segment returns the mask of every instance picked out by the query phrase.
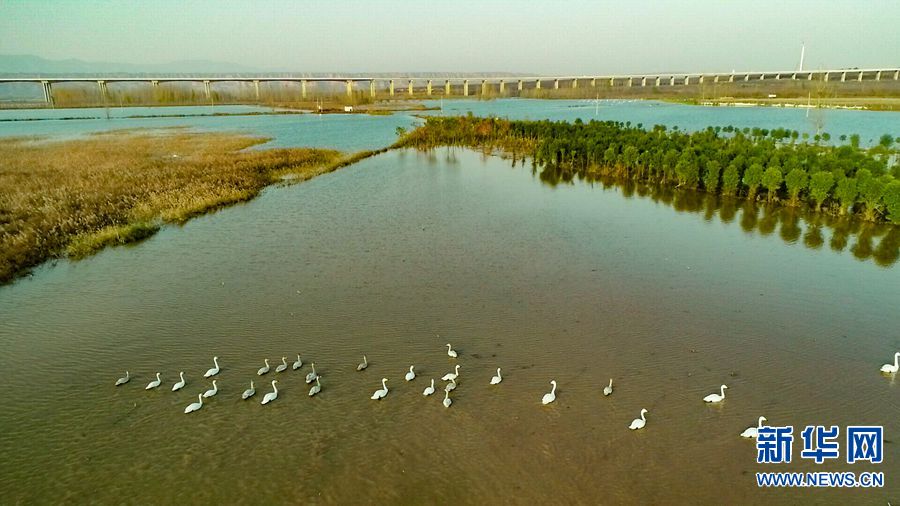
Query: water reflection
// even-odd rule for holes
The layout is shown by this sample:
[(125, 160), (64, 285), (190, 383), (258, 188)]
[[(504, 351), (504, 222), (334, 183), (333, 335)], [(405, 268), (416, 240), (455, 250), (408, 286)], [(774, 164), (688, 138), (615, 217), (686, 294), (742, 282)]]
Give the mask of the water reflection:
[(723, 223), (732, 223), (740, 212), (738, 222), (743, 231), (749, 234), (757, 233), (763, 236), (771, 236), (777, 231), (780, 238), (787, 244), (801, 244), (809, 249), (818, 250), (827, 242), (832, 250), (839, 253), (849, 250), (853, 257), (861, 261), (872, 261), (883, 267), (892, 266), (900, 257), (900, 227), (884, 223), (873, 223), (851, 218), (817, 213), (800, 208), (753, 202), (696, 191), (603, 176), (590, 175), (580, 176), (573, 169), (554, 165), (548, 165), (541, 167), (532, 167), (532, 171), (542, 183), (551, 186), (563, 184), (573, 184), (577, 180), (601, 185), (605, 188), (616, 187), (625, 198), (648, 198), (657, 203), (668, 205), (677, 211), (701, 215), (705, 221), (713, 221), (717, 217)]

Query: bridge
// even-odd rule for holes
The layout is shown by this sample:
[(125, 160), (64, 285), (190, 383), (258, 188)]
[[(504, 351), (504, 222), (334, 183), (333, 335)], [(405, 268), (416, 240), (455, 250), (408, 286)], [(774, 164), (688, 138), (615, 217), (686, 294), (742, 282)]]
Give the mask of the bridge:
[(386, 87), (391, 97), (404, 92), (410, 96), (414, 95), (415, 85), (424, 86), (425, 96), (431, 96), (443, 86), (443, 95), (450, 95), (453, 86), (461, 87), (462, 96), (487, 94), (490, 89), (497, 89), (501, 95), (506, 92), (508, 86), (515, 86), (518, 91), (526, 89), (551, 89), (607, 86), (642, 87), (681, 86), (694, 84), (795, 80), (849, 82), (900, 80), (900, 68), (871, 68), (861, 69), (762, 71), (719, 73), (677, 73), (588, 76), (571, 76), (497, 77), (493, 76), (445, 77), (368, 77), (364, 76), (342, 77), (302, 77), (267, 75), (216, 77), (194, 76), (164, 77), (45, 77), (37, 76), (15, 77), (0, 77), (0, 83), (33, 83), (42, 86), (44, 99), (50, 105), (54, 105), (53, 85), (59, 83), (96, 83), (102, 98), (106, 100), (108, 96), (108, 83), (147, 83), (154, 87), (171, 82), (203, 83), (207, 100), (212, 100), (212, 84), (226, 82), (252, 83), (255, 89), (256, 99), (260, 100), (260, 83), (271, 82), (299, 82), (301, 98), (307, 98), (307, 84), (316, 82), (343, 83), (348, 96), (352, 96), (357, 88), (368, 83), (369, 93), (374, 97), (379, 83)]

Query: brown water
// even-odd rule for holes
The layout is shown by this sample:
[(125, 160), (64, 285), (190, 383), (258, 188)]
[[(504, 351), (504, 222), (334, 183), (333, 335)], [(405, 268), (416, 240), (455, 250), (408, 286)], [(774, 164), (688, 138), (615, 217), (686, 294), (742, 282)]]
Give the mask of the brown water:
[[(881, 503), (900, 500), (900, 454), (896, 446), (900, 384), (877, 373), (899, 346), (900, 270), (893, 261), (874, 261), (857, 242), (887, 240), (889, 230), (851, 235), (844, 248), (833, 247), (827, 227), (818, 247), (802, 239), (817, 227), (799, 216), (775, 220), (774, 231), (750, 224), (748, 209), (676, 204), (691, 199), (580, 182), (550, 186), (531, 170), (468, 151), (441, 150), (432, 153), (392, 152), (294, 187), (273, 189), (254, 201), (166, 230), (138, 246), (112, 249), (79, 263), (60, 263), (0, 291), (0, 378), (6, 394), (0, 416), (0, 503), (13, 503), (402, 503), (775, 503)], [(755, 444), (737, 436), (762, 414), (774, 425), (884, 424), (887, 443), (883, 465), (810, 464), (799, 458), (800, 437), (794, 443), (794, 464), (757, 466)], [(842, 490), (759, 490), (753, 473), (773, 471), (884, 471), (886, 488)], [(421, 391), (459, 362), (461, 381), (449, 410)], [(220, 356), (219, 394), (191, 416), (181, 411), (211, 384), (201, 376)], [(265, 357), (274, 365), (299, 353), (306, 363), (301, 371), (255, 376)], [(322, 393), (310, 399), (303, 378), (313, 360), (322, 376)], [(700, 400), (724, 382), (730, 386), (724, 406), (710, 407)], [(650, 410), (646, 429), (635, 433), (626, 428), (642, 407)], [(557, 402), (547, 407), (539, 403), (552, 378), (558, 381)], [(258, 403), (277, 377), (280, 397), (269, 406)], [(368, 399), (386, 376), (391, 393), (380, 403)], [(258, 380), (254, 401), (239, 399), (251, 379)], [(164, 387), (147, 393), (143, 388), (160, 370)], [(182, 369), (189, 383), (180, 393), (169, 392)], [(616, 392), (607, 399), (600, 394), (609, 377), (616, 378)], [(127, 368), (134, 377), (126, 387), (112, 386)], [(503, 368), (503, 384), (488, 385), (496, 367)], [(449, 340), (461, 355), (455, 362), (444, 354)], [(419, 376), (410, 384), (402, 378), (411, 363)], [(371, 363), (364, 373), (354, 370), (364, 353)]]

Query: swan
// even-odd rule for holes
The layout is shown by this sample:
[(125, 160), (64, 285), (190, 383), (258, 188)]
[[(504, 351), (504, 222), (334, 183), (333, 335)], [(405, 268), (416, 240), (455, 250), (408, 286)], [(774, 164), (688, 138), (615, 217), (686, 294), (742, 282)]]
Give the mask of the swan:
[(426, 387), (423, 392), (423, 396), (428, 396), (432, 395), (435, 391), (434, 383), (434, 379), (432, 377), (430, 386)]
[(216, 380), (213, 380), (212, 383), (213, 384), (213, 388), (208, 390), (202, 394), (206, 398), (208, 398), (214, 396), (218, 393), (217, 384), (216, 385)]
[(179, 390), (184, 387), (186, 383), (184, 378), (183, 371), (179, 373), (180, 379), (180, 381), (174, 384), (171, 391), (175, 391)]
[(500, 367), (499, 369), (498, 367), (496, 376), (493, 376), (490, 382), (491, 385), (495, 385), (500, 383), (502, 381), (502, 377), (500, 371)]
[(542, 400), (542, 404), (546, 405), (554, 402), (556, 398), (555, 391), (557, 387), (557, 384), (555, 380), (551, 380), (550, 382), (553, 386), (552, 390), (548, 393), (543, 396)]
[(363, 357), (364, 359), (362, 363), (358, 364), (357, 369), (357, 371), (361, 371), (365, 370), (368, 366), (367, 359), (365, 355)]
[(457, 386), (455, 380), (451, 380), (445, 387), (445, 391), (447, 392), (455, 390)]
[(443, 404), (445, 408), (449, 408), (452, 403), (452, 401), (449, 397), (449, 390), (445, 390), (445, 399), (443, 400)]
[(318, 376), (315, 369), (315, 363), (311, 363), (312, 372), (308, 373), (305, 380), (306, 380), (307, 385), (313, 382)]
[(703, 398), (704, 401), (710, 403), (717, 403), (723, 401), (725, 397), (724, 390), (728, 388), (727, 386), (723, 384), (720, 389), (720, 394), (716, 394), (714, 393), (707, 396)]
[(286, 361), (286, 357), (282, 357), (283, 364), (276, 367), (276, 372), (278, 373), (283, 372), (288, 369), (288, 365)]
[(220, 368), (218, 363), (217, 361), (218, 357), (214, 357), (214, 362), (215, 366), (214, 367), (209, 369), (204, 375), (204, 377), (211, 377), (216, 375), (220, 372)]
[(406, 381), (411, 381), (415, 378), (415, 374), (413, 370), (414, 366), (412, 364), (409, 369), (409, 372), (406, 373), (405, 378)]
[(273, 388), (273, 392), (267, 393), (260, 404), (264, 405), (277, 399), (278, 392), (276, 386), (277, 380), (272, 380), (271, 384)]
[(370, 398), (374, 400), (379, 400), (383, 398), (387, 395), (388, 391), (386, 384), (387, 379), (383, 377), (382, 382), (382, 389), (376, 390)]
[(645, 415), (649, 411), (643, 408), (640, 413), (640, 418), (634, 419), (631, 423), (629, 427), (631, 430), (635, 430), (642, 429), (646, 424), (646, 420)]
[(316, 377), (316, 385), (312, 386), (309, 391), (309, 396), (311, 397), (317, 394), (321, 391), (320, 377)]
[(292, 370), (296, 370), (301, 368), (302, 366), (302, 362), (299, 354), (297, 355), (297, 359), (292, 365)]
[(604, 387), (603, 392), (604, 396), (609, 396), (613, 391), (613, 382), (612, 378), (610, 378), (608, 386)]
[(447, 343), (446, 345), (448, 349), (447, 354), (449, 357), (453, 358), (457, 358), (458, 356), (457, 351), (453, 350), (450, 343)]
[(160, 386), (161, 382), (160, 378), (160, 374), (158, 371), (156, 374), (156, 380), (149, 382), (145, 389), (146, 390), (154, 389)]
[(270, 366), (267, 358), (263, 360), (265, 364), (264, 367), (260, 368), (257, 373), (260, 376), (267, 374), (270, 370)]
[(451, 372), (444, 375), (441, 379), (444, 381), (449, 381), (457, 379), (459, 374), (460, 365), (457, 364), (455, 367), (455, 372)]
[(253, 381), (251, 380), (250, 384), (250, 388), (244, 391), (241, 398), (245, 400), (253, 396), (256, 392)]
[(898, 372), (900, 369), (900, 362), (897, 361), (900, 360), (900, 352), (896, 352), (894, 356), (894, 364), (885, 364), (881, 367), (880, 371), (884, 373), (890, 373), (892, 374)]
[(199, 410), (203, 405), (203, 395), (198, 393), (198, 402), (192, 403), (185, 408), (184, 412), (185, 414), (193, 412)]
[(126, 375), (125, 376), (118, 379), (117, 380), (115, 384), (117, 386), (121, 386), (130, 381), (130, 375), (128, 371), (126, 371)]
[(757, 438), (758, 434), (758, 429), (763, 427), (763, 421), (767, 421), (767, 418), (761, 415), (758, 420), (758, 427), (750, 427), (743, 431), (739, 436), (746, 438)]

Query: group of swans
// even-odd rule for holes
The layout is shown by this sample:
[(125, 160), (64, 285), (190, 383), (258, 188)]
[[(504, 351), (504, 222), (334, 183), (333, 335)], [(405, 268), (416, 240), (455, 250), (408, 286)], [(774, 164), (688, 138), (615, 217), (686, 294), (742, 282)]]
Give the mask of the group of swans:
[[(264, 361), (264, 366), (259, 369), (256, 373), (260, 376), (264, 375), (270, 372), (270, 365), (267, 357)], [(282, 364), (277, 366), (275, 370), (276, 373), (280, 373), (286, 371), (288, 367), (288, 364), (286, 360), (286, 357), (282, 357)], [(297, 370), (302, 367), (303, 363), (299, 354), (298, 353), (297, 358), (291, 366), (292, 370)]]

